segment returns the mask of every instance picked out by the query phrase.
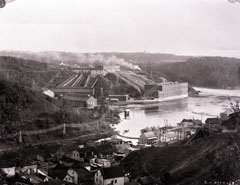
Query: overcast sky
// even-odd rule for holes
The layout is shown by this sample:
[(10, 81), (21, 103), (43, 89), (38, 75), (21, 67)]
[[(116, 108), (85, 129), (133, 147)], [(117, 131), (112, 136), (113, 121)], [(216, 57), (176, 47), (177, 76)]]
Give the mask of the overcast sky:
[(143, 51), (152, 52), (171, 53), (185, 55), (214, 55), (240, 57), (240, 3), (231, 4), (226, 0), (15, 0), (14, 2), (8, 3), (6, 7), (0, 10), (0, 50), (19, 50), (42, 51), (56, 50), (60, 51), (93, 52), (113, 51), (126, 52), (139, 52)]

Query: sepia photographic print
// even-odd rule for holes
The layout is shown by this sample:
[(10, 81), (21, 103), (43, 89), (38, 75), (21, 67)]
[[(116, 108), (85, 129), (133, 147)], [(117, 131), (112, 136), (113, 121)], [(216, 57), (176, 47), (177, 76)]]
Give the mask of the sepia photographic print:
[(240, 185), (240, 0), (0, 0), (0, 185)]

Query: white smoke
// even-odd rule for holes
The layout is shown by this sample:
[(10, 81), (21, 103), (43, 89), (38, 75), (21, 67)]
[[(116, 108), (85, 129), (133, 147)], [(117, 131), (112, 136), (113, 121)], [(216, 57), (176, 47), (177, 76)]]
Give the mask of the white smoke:
[(132, 63), (120, 58), (116, 58), (118, 57), (112, 55), (110, 56), (105, 56), (102, 54), (88, 54), (87, 61), (88, 59), (89, 64), (100, 63), (98, 64), (105, 65), (116, 65), (123, 66), (132, 70), (137, 70), (141, 71), (141, 69), (138, 65), (132, 64)]

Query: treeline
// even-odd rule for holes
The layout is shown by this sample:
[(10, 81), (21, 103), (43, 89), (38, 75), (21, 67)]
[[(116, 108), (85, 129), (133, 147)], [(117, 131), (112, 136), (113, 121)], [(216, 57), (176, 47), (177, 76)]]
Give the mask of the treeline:
[(186, 62), (170, 63), (161, 63), (159, 64), (150, 62), (145, 65), (140, 65), (143, 69), (152, 74), (153, 78), (157, 79), (162, 76), (172, 81), (184, 81), (189, 83), (194, 86), (198, 86), (214, 88), (232, 88), (240, 86), (240, 59), (233, 58), (219, 57), (191, 57)]
[(179, 62), (183, 62), (190, 58), (189, 56), (182, 56), (170, 54), (156, 53), (138, 52), (136, 53), (104, 53), (102, 54), (109, 55), (113, 55), (119, 58), (126, 59), (124, 60), (140, 65), (138, 64), (146, 65), (149, 63), (157, 63), (155, 64), (163, 63), (168, 62), (166, 63)]
[(44, 71), (48, 69), (48, 67), (46, 63), (43, 63), (32, 60), (28, 60), (20, 58), (7, 56), (0, 56), (0, 68), (1, 70), (5, 69), (10, 70), (16, 70), (31, 71), (33, 70)]

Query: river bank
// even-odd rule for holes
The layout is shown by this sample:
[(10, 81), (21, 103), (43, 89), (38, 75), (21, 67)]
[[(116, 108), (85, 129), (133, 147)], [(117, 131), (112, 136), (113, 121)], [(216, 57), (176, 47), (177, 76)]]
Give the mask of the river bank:
[[(120, 123), (114, 126), (115, 130), (121, 134), (130, 137), (140, 137), (140, 130), (147, 127), (158, 126), (163, 127), (161, 126), (170, 125), (175, 126), (184, 119), (198, 119), (204, 122), (208, 118), (219, 117), (220, 113), (230, 108), (231, 101), (234, 101), (240, 97), (240, 90), (209, 89), (207, 88), (193, 87), (198, 91), (200, 91), (199, 95), (194, 97), (189, 97), (185, 99), (172, 101), (164, 102), (153, 104), (132, 104), (120, 107), (121, 110), (128, 109), (131, 111), (127, 120), (121, 112), (120, 117)], [(129, 132), (125, 133), (125, 130), (129, 130)]]

